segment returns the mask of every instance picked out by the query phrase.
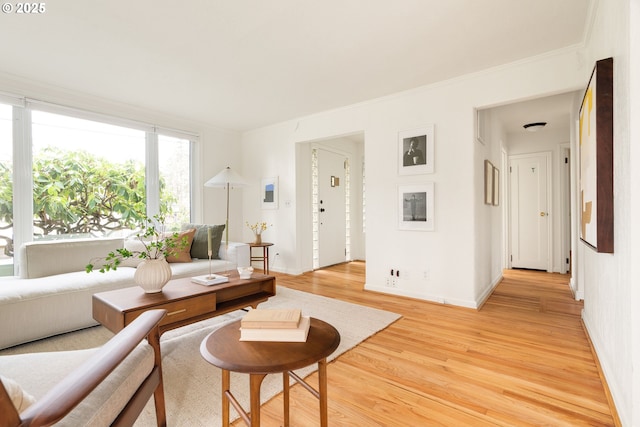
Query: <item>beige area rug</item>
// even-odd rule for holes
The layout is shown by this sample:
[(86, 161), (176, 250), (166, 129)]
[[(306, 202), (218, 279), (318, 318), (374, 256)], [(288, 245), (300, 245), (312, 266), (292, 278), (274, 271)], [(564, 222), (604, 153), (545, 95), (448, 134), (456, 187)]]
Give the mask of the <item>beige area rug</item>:
[[(164, 333), (162, 337), (163, 371), (168, 426), (221, 426), (221, 380), (220, 369), (209, 364), (200, 356), (200, 342), (213, 330), (244, 315), (242, 310)], [(301, 308), (303, 315), (314, 317), (332, 324), (341, 334), (341, 345), (327, 360), (332, 360), (400, 318), (398, 314), (315, 295), (278, 286), (276, 295), (267, 302), (260, 305), (260, 308)], [(3, 354), (88, 348), (101, 345), (114, 334), (100, 326), (43, 340), (6, 350)], [(249, 375), (232, 373), (231, 380), (232, 392), (245, 408), (249, 408)], [(262, 404), (282, 391), (282, 375), (274, 374), (266, 377), (262, 385), (261, 394)], [(136, 423), (136, 427), (156, 426), (154, 407), (152, 399)], [(317, 364), (295, 372), (303, 378), (317, 370)], [(239, 418), (235, 410), (231, 407), (231, 419)], [(331, 366), (327, 372), (331, 376)]]

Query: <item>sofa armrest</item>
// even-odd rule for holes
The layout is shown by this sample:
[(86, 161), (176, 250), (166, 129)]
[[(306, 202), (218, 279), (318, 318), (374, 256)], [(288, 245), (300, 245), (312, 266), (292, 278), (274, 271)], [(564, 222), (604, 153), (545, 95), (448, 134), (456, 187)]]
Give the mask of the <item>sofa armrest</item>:
[(247, 243), (233, 242), (228, 242), (228, 248), (224, 241), (220, 244), (219, 254), (219, 258), (225, 260), (229, 261), (234, 264), (238, 267), (248, 267), (250, 264), (250, 247)]
[[(151, 310), (144, 313), (100, 348), (93, 356), (58, 383), (41, 398), (19, 415), (21, 426), (37, 426), (50, 425), (60, 420), (89, 395), (133, 350), (145, 337), (149, 338), (150, 344), (154, 347), (156, 363), (158, 370), (161, 390), (161, 373), (159, 348), (158, 324), (166, 314), (166, 310)], [(3, 396), (7, 394), (0, 383), (0, 407), (4, 401)], [(162, 416), (164, 419), (164, 408), (162, 408)]]

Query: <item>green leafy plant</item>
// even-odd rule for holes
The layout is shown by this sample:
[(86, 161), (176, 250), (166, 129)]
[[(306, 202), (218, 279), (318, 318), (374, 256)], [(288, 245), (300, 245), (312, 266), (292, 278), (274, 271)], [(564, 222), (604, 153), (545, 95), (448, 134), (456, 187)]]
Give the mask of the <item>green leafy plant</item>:
[[(117, 163), (81, 150), (77, 151), (68, 151), (52, 147), (46, 147), (33, 158), (33, 202), (34, 212), (33, 221), (36, 237), (51, 235), (102, 236), (120, 230), (134, 229), (140, 222), (145, 220), (146, 199), (145, 172), (143, 163), (131, 161)], [(0, 238), (7, 241), (7, 255), (13, 255), (13, 239), (9, 232), (13, 227), (13, 168), (10, 162), (0, 162)], [(175, 205), (176, 197), (167, 187), (164, 178), (160, 178), (160, 211), (166, 214), (170, 206)]]
[(124, 259), (136, 257), (144, 260), (159, 259), (174, 255), (186, 248), (189, 243), (189, 239), (185, 236), (181, 238), (177, 231), (168, 236), (157, 229), (163, 230), (165, 218), (163, 214), (158, 214), (151, 218), (145, 216), (139, 225), (140, 231), (136, 234), (136, 238), (142, 243), (144, 249), (140, 251), (131, 251), (125, 248), (118, 249), (109, 253), (103, 258), (95, 259), (84, 267), (87, 273), (93, 272), (96, 267), (96, 263), (100, 262), (100, 273), (117, 269)]

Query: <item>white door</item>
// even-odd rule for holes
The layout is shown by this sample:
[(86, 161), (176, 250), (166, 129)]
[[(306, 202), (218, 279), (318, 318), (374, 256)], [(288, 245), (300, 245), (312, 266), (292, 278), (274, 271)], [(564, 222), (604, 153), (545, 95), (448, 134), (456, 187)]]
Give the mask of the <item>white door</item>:
[(345, 195), (345, 156), (329, 151), (318, 149), (318, 207), (319, 211), (318, 220), (318, 262), (320, 268), (344, 262), (346, 258), (346, 218)]
[(510, 157), (509, 163), (510, 181), (511, 257), (511, 267), (551, 271), (549, 246), (550, 240), (551, 221), (549, 215), (549, 208), (548, 193), (550, 153), (543, 153)]

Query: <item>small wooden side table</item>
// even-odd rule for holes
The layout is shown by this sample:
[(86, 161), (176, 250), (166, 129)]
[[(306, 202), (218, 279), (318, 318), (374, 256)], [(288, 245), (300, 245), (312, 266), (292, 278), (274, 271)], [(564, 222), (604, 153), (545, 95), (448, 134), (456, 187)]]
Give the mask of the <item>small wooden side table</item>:
[[(254, 261), (263, 262), (263, 270), (264, 274), (269, 275), (269, 247), (274, 245), (271, 243), (265, 242), (259, 243), (252, 242), (247, 244), (250, 246), (250, 262), (253, 263)], [(253, 255), (253, 248), (262, 248), (262, 255), (256, 256)]]
[[(222, 427), (229, 427), (229, 404), (231, 403), (249, 427), (260, 427), (260, 390), (262, 382), (268, 373), (283, 373), (284, 426), (289, 427), (289, 377), (293, 378), (320, 401), (320, 419), (322, 427), (328, 427), (327, 380), (327, 365), (326, 358), (335, 351), (340, 342), (340, 335), (332, 325), (312, 317), (307, 342), (276, 342), (240, 341), (240, 319), (214, 331), (201, 342), (200, 353), (206, 361), (222, 369)], [(230, 371), (250, 374), (250, 414), (245, 411), (230, 391)], [(318, 362), (319, 391), (313, 388), (292, 371), (309, 365)]]

